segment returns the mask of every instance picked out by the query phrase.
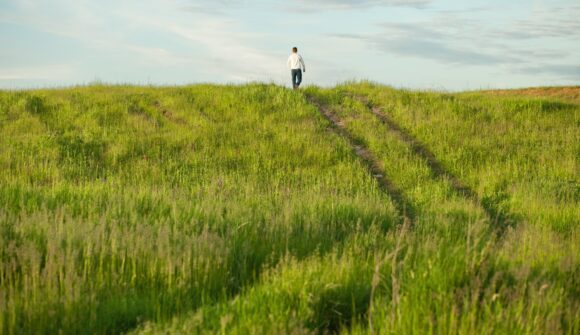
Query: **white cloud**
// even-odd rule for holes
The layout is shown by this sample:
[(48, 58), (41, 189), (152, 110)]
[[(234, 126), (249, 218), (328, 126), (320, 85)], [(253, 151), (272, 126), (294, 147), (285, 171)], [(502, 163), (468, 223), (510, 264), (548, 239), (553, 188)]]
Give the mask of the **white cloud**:
[(202, 15), (196, 16), (195, 20), (191, 20), (189, 16), (183, 17), (176, 16), (170, 17), (161, 15), (155, 17), (145, 16), (138, 13), (124, 13), (123, 18), (140, 27), (170, 34), (179, 38), (189, 45), (189, 57), (193, 58), (203, 67), (203, 71), (214, 77), (218, 81), (232, 81), (236, 82), (255, 81), (266, 81), (281, 82), (282, 78), (286, 79), (285, 62), (286, 55), (265, 51), (255, 45), (263, 39), (273, 39), (273, 36), (259, 32), (247, 33), (236, 21), (223, 17)]
[(21, 67), (4, 69), (0, 69), (0, 80), (5, 81), (32, 80), (56, 80), (54, 81), (67, 80), (74, 71), (73, 67), (69, 65), (51, 65), (47, 66), (43, 66)]
[(415, 22), (386, 22), (380, 25), (380, 32), (358, 34), (354, 33), (330, 34), (330, 36), (351, 40), (359, 40), (387, 55), (403, 58), (412, 58), (432, 61), (450, 68), (458, 66), (478, 66), (482, 69), (498, 72), (548, 77), (568, 82), (572, 78), (580, 79), (578, 72), (580, 65), (580, 49), (571, 47), (580, 40), (580, 22), (574, 19), (580, 15), (580, 6), (572, 6), (568, 8), (556, 7), (545, 8), (541, 11), (536, 11), (521, 19), (514, 18), (504, 21), (500, 20), (492, 24), (484, 19), (468, 18), (458, 13), (446, 11)]
[[(220, 82), (271, 81), (284, 84), (289, 81), (285, 61), (287, 56), (284, 39), (297, 41), (309, 67), (306, 80), (320, 84), (332, 84), (339, 80), (378, 75), (377, 80), (389, 80), (387, 68), (394, 70), (394, 64), (430, 64), (446, 70), (461, 68), (479, 68), (472, 73), (483, 76), (496, 72), (531, 75), (533, 71), (551, 79), (576, 77), (580, 50), (570, 46), (580, 41), (579, 5), (560, 7), (550, 4), (521, 15), (508, 13), (492, 20), (493, 11), (488, 8), (474, 7), (475, 14), (464, 8), (449, 9), (429, 0), (323, 0), (319, 1), (301, 0), (244, 0), (180, 0), (141, 2), (130, 0), (121, 2), (80, 0), (13, 0), (14, 5), (0, 11), (0, 21), (74, 40), (79, 49), (70, 59), (72, 64), (76, 55), (90, 56), (67, 70), (77, 72), (73, 80), (85, 80), (87, 75), (100, 77), (104, 80), (140, 80), (151, 75), (168, 83), (187, 80)], [(391, 6), (429, 9), (403, 12), (416, 13), (411, 17), (396, 17), (381, 26), (359, 21), (366, 13), (361, 11), (355, 28), (328, 21), (334, 16), (342, 16), (350, 12), (333, 12), (318, 16), (298, 15), (286, 11), (290, 6), (294, 12), (312, 12), (369, 9)], [(17, 52), (4, 52), (5, 64), (14, 64), (15, 68), (0, 72), (0, 80), (24, 80), (28, 78), (58, 78), (59, 69), (49, 63), (63, 61), (31, 55), (24, 60), (16, 59)], [(256, 23), (249, 21), (259, 17), (264, 28), (257, 32)], [(259, 16), (269, 14), (286, 21), (278, 22), (271, 18), (264, 19)], [(298, 20), (297, 29), (291, 28), (293, 20)], [(328, 39), (329, 35), (350, 40)], [(388, 66), (384, 61), (385, 56), (390, 57)]]
[(152, 65), (160, 66), (164, 66), (185, 65), (193, 63), (192, 59), (181, 55), (178, 55), (164, 48), (152, 47), (147, 47), (136, 45), (124, 45), (123, 48), (137, 55), (141, 62)]
[[(122, 54), (136, 63), (158, 67), (169, 67), (174, 66), (189, 67), (210, 74), (217, 81), (271, 81), (280, 82), (285, 76), (285, 55), (278, 55), (263, 51), (252, 45), (265, 35), (258, 33), (244, 33), (242, 28), (232, 21), (220, 16), (212, 16), (203, 11), (194, 21), (189, 17), (177, 15), (176, 10), (184, 11), (183, 5), (176, 3), (156, 3), (150, 7), (136, 2), (122, 3), (111, 8), (105, 8), (101, 4), (85, 0), (72, 1), (64, 0), (54, 0), (52, 7), (64, 12), (58, 17), (43, 14), (48, 8), (48, 2), (38, 2), (35, 8), (28, 8), (25, 14), (0, 15), (0, 21), (23, 24), (41, 31), (76, 40), (83, 44), (86, 48), (117, 55)], [(136, 43), (127, 34), (131, 31), (149, 31), (173, 35), (184, 41), (190, 47), (179, 51), (166, 47)], [(207, 2), (197, 5), (208, 10), (227, 5), (228, 1), (215, 3), (211, 7)]]
[(398, 7), (403, 7), (422, 8), (429, 4), (432, 0), (320, 0), (316, 1), (306, 0), (295, 0), (290, 4), (288, 5), (291, 10), (299, 12), (315, 12), (327, 10), (350, 10), (383, 6)]
[(257, 48), (251, 47), (253, 36), (239, 32), (232, 24), (218, 20), (206, 20), (196, 27), (190, 28), (174, 24), (166, 25), (169, 31), (181, 37), (204, 47), (207, 53), (205, 57), (208, 66), (215, 66), (216, 72), (221, 73), (225, 72), (228, 80), (239, 81), (276, 81), (279, 71), (284, 65), (284, 59), (277, 55), (270, 54)]
[[(64, 0), (56, 0), (51, 4), (42, 1), (36, 2), (34, 6), (24, 1), (21, 6), (26, 8), (26, 13), (6, 14), (0, 13), (0, 22), (20, 23), (46, 33), (73, 39), (81, 43), (88, 49), (92, 49), (104, 52), (115, 53), (123, 52), (127, 55), (133, 55), (132, 59), (143, 65), (162, 65), (166, 66), (175, 65), (193, 64), (192, 59), (173, 52), (165, 48), (147, 46), (132, 42), (126, 36), (127, 32), (120, 27), (110, 22), (118, 18), (120, 14), (111, 9), (103, 8), (93, 2), (85, 0), (68, 1)], [(49, 7), (57, 8), (60, 13), (59, 17), (45, 15)], [(149, 17), (143, 16), (145, 22)]]

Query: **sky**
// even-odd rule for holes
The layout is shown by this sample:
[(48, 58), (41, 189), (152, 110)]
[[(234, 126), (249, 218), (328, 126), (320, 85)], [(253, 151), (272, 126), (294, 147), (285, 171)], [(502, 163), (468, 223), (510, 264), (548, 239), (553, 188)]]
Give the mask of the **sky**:
[(241, 0), (0, 0), (0, 89), (55, 87), (95, 83), (154, 85), (177, 85), (201, 83), (224, 83), (269, 82), (290, 86), (290, 74), (285, 63), (292, 47), (297, 46), (306, 63), (305, 84), (328, 86), (351, 80), (369, 80), (397, 87), (454, 91), (479, 89), (566, 85), (580, 85), (580, 1), (572, 0)]

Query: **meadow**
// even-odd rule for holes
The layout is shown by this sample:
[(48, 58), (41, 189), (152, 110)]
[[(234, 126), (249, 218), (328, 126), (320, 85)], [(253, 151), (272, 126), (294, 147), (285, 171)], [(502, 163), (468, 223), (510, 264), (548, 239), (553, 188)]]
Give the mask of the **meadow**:
[(308, 87), (300, 92), (269, 84), (152, 87), (95, 85), (49, 90), (0, 91), (0, 334), (277, 334), (344, 333), (363, 334), (440, 334), (445, 333), (580, 334), (580, 184), (577, 161), (580, 156), (580, 99), (574, 89), (535, 91), (424, 92), (398, 89), (360, 81), (330, 88)]

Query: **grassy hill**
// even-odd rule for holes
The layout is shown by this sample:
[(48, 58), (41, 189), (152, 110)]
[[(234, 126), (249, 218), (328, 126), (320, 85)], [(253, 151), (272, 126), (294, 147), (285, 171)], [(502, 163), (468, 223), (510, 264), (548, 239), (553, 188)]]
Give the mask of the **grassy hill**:
[(298, 92), (271, 85), (219, 86), (209, 85), (163, 88), (100, 85), (56, 90), (0, 91), (0, 334), (198, 333), (223, 334), (348, 332), (357, 333), (580, 333), (580, 183), (577, 172), (580, 153), (580, 105), (567, 89), (537, 89), (533, 91), (443, 93), (400, 90), (368, 83), (355, 83), (324, 89), (313, 87)]
[(561, 100), (574, 103), (580, 103), (580, 86), (572, 86), (570, 87), (535, 87), (520, 89), (498, 90), (492, 90), (482, 91), (479, 93), (502, 96), (511, 96), (513, 97), (522, 96), (541, 99), (547, 98)]

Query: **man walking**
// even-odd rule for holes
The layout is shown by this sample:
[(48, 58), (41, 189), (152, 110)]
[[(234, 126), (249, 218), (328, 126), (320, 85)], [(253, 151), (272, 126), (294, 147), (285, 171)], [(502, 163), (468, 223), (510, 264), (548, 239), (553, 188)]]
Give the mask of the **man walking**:
[(302, 72), (305, 72), (305, 66), (304, 62), (302, 58), (298, 53), (297, 47), (292, 47), (292, 53), (289, 57), (287, 63), (288, 66), (291, 70), (291, 75), (292, 79), (293, 89), (298, 89), (301, 83), (302, 79)]

